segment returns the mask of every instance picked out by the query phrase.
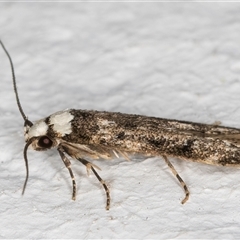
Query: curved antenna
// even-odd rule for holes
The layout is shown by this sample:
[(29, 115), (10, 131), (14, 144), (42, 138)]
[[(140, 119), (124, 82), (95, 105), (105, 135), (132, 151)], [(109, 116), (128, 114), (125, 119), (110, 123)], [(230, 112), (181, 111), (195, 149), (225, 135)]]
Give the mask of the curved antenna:
[(23, 196), (26, 188), (29, 175), (29, 170), (28, 163), (27, 152), (28, 148), (36, 138), (37, 137), (32, 137), (34, 138), (29, 139), (24, 148), (24, 157), (26, 169), (26, 176), (22, 192), (22, 194)]
[(5, 47), (1, 40), (0, 39), (0, 43), (8, 58), (11, 66), (12, 76), (14, 92), (15, 92), (16, 99), (19, 110), (25, 122), (24, 126), (28, 125), (31, 126), (33, 125), (31, 121), (28, 120), (24, 112), (20, 103), (19, 97), (18, 94), (16, 81), (14, 69), (13, 63), (9, 53), (8, 52)]
[[(27, 125), (30, 127), (33, 125), (31, 121), (28, 120), (21, 106), (18, 94), (17, 88), (15, 75), (13, 63), (11, 58), (9, 54), (1, 40), (0, 39), (0, 43), (8, 58), (11, 66), (12, 75), (13, 85), (14, 90), (18, 107), (21, 114), (24, 120), (24, 126), (28, 126)], [(30, 139), (29, 139), (24, 148), (24, 157), (26, 169), (26, 177), (23, 188), (22, 193), (23, 196), (26, 187), (29, 175), (29, 169), (28, 165), (27, 152), (28, 148), (32, 143), (35, 139), (36, 138), (32, 138)]]

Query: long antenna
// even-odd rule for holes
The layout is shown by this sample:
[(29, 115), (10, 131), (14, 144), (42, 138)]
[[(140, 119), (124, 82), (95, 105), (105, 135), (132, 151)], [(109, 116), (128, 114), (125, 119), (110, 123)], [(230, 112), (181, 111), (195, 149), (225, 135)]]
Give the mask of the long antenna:
[(12, 74), (13, 86), (15, 94), (18, 107), (21, 114), (25, 122), (25, 126), (26, 125), (32, 126), (32, 124), (27, 118), (24, 112), (20, 103), (19, 97), (18, 94), (16, 81), (14, 69), (13, 63), (9, 53), (8, 52), (5, 47), (1, 40), (0, 39), (0, 43), (8, 58), (10, 62)]
[[(32, 122), (28, 120), (22, 108), (19, 98), (18, 94), (16, 81), (14, 69), (13, 63), (9, 53), (8, 52), (5, 47), (1, 40), (0, 39), (0, 43), (8, 58), (10, 62), (12, 74), (13, 86), (15, 94), (18, 107), (21, 114), (24, 120), (24, 126), (29, 126), (30, 128), (33, 124)], [(35, 139), (36, 138), (33, 138), (29, 139), (24, 148), (24, 157), (26, 169), (26, 177), (23, 188), (22, 194), (23, 196), (26, 187), (29, 175), (29, 171), (27, 155), (27, 150), (28, 148), (32, 143)]]

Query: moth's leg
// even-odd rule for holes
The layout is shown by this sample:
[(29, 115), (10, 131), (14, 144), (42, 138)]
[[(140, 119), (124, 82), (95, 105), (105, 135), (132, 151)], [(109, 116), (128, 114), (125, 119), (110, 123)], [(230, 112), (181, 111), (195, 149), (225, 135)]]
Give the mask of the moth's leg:
[(171, 170), (172, 172), (176, 177), (181, 184), (183, 188), (185, 193), (185, 197), (182, 201), (181, 203), (184, 204), (189, 198), (190, 193), (185, 183), (182, 179), (177, 172), (174, 167), (165, 155), (163, 155), (163, 157), (165, 161)]
[(91, 171), (92, 169), (92, 171), (104, 188), (106, 193), (107, 202), (106, 200), (106, 210), (109, 210), (110, 206), (110, 192), (104, 180), (102, 180), (102, 179), (98, 174), (94, 168), (95, 167), (97, 167), (88, 161), (84, 159), (80, 158), (76, 159), (80, 161), (80, 162), (86, 166), (88, 174), (90, 169)]
[(76, 198), (76, 184), (74, 175), (71, 168), (71, 163), (69, 159), (65, 156), (63, 148), (60, 145), (58, 148), (59, 155), (60, 153), (61, 158), (68, 170), (70, 174), (72, 181), (73, 192), (72, 193), (72, 200), (75, 200)]

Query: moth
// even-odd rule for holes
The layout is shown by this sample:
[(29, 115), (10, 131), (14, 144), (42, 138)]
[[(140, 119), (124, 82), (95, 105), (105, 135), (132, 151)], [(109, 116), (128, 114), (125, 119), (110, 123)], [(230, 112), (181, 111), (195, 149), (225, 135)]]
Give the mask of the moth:
[(72, 199), (76, 200), (76, 183), (69, 158), (75, 159), (82, 163), (86, 167), (88, 174), (91, 170), (105, 189), (106, 197), (106, 209), (109, 210), (110, 206), (110, 193), (106, 183), (102, 179), (97, 172), (98, 167), (86, 159), (107, 159), (123, 157), (129, 160), (131, 154), (141, 154), (147, 157), (154, 156), (161, 156), (165, 161), (181, 185), (185, 193), (185, 197), (182, 201), (183, 205), (188, 199), (190, 193), (185, 183), (179, 175), (169, 160), (169, 157), (174, 157), (182, 159), (205, 163), (205, 164), (227, 166), (240, 166), (240, 129), (199, 123), (166, 119), (115, 112), (80, 110), (71, 109), (57, 112), (47, 117), (32, 123), (26, 116), (21, 106), (17, 90), (16, 82), (13, 64), (10, 55), (1, 41), (1, 45), (7, 56), (10, 62), (12, 73), (13, 83), (17, 104), (20, 112), (24, 120), (24, 133), (26, 144), (23, 152), (26, 168), (26, 177), (23, 188), (22, 194), (24, 194), (29, 176), (29, 169), (28, 164), (27, 151), (30, 145), (35, 151), (43, 151), (56, 148), (71, 177), (72, 183)]

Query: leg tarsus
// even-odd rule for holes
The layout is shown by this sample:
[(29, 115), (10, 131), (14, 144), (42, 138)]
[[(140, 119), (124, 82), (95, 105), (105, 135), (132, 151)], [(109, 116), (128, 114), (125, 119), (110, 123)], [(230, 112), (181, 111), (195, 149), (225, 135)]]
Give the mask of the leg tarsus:
[(76, 183), (74, 175), (71, 168), (71, 163), (69, 159), (65, 156), (63, 148), (60, 145), (58, 148), (58, 151), (60, 155), (62, 160), (69, 172), (72, 180), (72, 200), (76, 200)]
[(76, 159), (78, 160), (83, 164), (86, 166), (88, 174), (89, 174), (89, 170), (91, 169), (94, 174), (102, 185), (104, 187), (106, 195), (107, 200), (106, 201), (106, 210), (109, 210), (110, 206), (110, 193), (108, 188), (104, 180), (102, 180), (102, 179), (98, 174), (94, 168), (94, 167), (100, 170), (101, 170), (100, 168), (86, 160), (81, 158)]
[(185, 197), (181, 202), (183, 205), (189, 198), (190, 193), (184, 181), (183, 180), (177, 172), (174, 167), (168, 159), (167, 156), (163, 155), (163, 157), (168, 166), (171, 170), (172, 172), (176, 177), (182, 186), (185, 193)]

